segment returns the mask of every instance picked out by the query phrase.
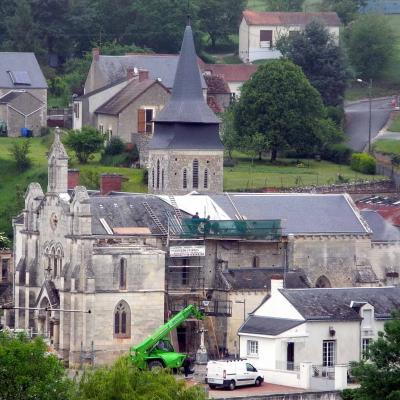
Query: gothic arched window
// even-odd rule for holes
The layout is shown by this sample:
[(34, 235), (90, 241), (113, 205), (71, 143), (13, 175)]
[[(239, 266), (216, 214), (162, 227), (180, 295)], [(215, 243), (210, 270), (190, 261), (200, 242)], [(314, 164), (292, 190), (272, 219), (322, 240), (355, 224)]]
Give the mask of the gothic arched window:
[(127, 263), (126, 259), (122, 258), (120, 261), (119, 272), (119, 289), (123, 289), (122, 290), (126, 289), (126, 277)]
[(183, 170), (183, 189), (186, 189), (187, 187), (187, 170), (185, 167)]
[(157, 160), (157, 179), (156, 186), (158, 190), (160, 186), (160, 162), (161, 161)]
[(155, 177), (154, 168), (152, 168), (152, 185), (153, 189), (155, 185)]
[(330, 288), (332, 287), (330, 282), (328, 278), (325, 275), (321, 275), (317, 280), (315, 286), (317, 288)]
[(192, 184), (193, 182), (193, 188), (196, 189), (198, 188), (199, 184), (199, 163), (197, 159), (196, 159), (194, 160), (193, 161), (193, 179)]
[(114, 315), (114, 336), (120, 338), (130, 338), (131, 334), (130, 329), (131, 314), (129, 305), (125, 301), (121, 300), (115, 308)]
[(161, 187), (163, 191), (164, 188), (164, 169), (162, 169), (161, 174)]
[(208, 171), (207, 167), (204, 171), (204, 188), (207, 189), (208, 187)]

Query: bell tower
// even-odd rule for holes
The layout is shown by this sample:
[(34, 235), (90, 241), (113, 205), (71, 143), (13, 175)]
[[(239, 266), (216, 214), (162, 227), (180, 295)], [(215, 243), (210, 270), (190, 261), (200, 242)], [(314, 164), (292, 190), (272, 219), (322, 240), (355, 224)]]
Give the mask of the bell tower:
[(171, 98), (164, 108), (156, 117), (154, 123), (154, 134), (149, 146), (148, 192), (156, 194), (184, 194), (194, 191), (202, 193), (212, 193), (223, 192), (223, 145), (219, 136), (219, 119), (208, 106), (203, 96), (202, 83), (202, 78), (198, 64), (194, 43), (192, 30), (189, 20), (185, 30), (178, 63)]
[(48, 156), (48, 192), (59, 193), (67, 193), (68, 185), (68, 156), (66, 151), (61, 141), (60, 136), (60, 129), (57, 127), (55, 131), (55, 138), (49, 153)]

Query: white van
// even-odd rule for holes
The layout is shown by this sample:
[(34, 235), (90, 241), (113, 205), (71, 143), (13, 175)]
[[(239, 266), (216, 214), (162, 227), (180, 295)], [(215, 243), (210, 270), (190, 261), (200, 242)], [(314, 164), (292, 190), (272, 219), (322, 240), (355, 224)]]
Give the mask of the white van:
[(236, 386), (253, 385), (260, 386), (264, 380), (264, 376), (258, 372), (254, 366), (246, 360), (240, 359), (242, 360), (233, 360), (209, 361), (207, 365), (207, 370), (206, 381), (211, 389), (219, 387), (229, 388), (230, 390), (234, 390)]

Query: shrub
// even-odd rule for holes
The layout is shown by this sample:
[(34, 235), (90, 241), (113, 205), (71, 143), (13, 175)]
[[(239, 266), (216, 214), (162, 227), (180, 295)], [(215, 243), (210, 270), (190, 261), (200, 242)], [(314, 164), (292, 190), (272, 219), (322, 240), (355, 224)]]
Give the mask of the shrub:
[(329, 106), (325, 108), (326, 117), (331, 119), (339, 127), (341, 127), (345, 116), (343, 107), (339, 106)]
[(88, 189), (93, 190), (97, 190), (99, 187), (100, 178), (100, 174), (94, 170), (88, 169), (90, 170), (85, 170), (81, 172), (80, 177), (80, 184)]
[(139, 159), (139, 152), (137, 147), (136, 144), (132, 147), (132, 149), (126, 151), (126, 161), (129, 167), (136, 163)]
[(354, 153), (351, 158), (351, 168), (356, 171), (367, 174), (375, 174), (376, 170), (376, 162), (375, 158), (368, 154), (364, 153)]
[(107, 155), (117, 155), (121, 154), (124, 150), (125, 146), (123, 142), (120, 138), (116, 137), (113, 137), (108, 143), (105, 149), (104, 153)]
[(30, 144), (29, 140), (24, 139), (21, 141), (17, 142), (13, 143), (13, 144), (10, 151), (12, 157), (16, 162), (16, 167), (18, 171), (22, 172), (26, 170), (30, 167), (32, 163), (29, 157), (30, 145)]
[(48, 127), (41, 127), (40, 130), (40, 135), (41, 137), (49, 135), (51, 132), (50, 128)]
[(102, 165), (117, 167), (125, 167), (128, 165), (126, 152), (122, 154), (112, 155), (103, 154), (100, 161)]
[(352, 150), (344, 144), (343, 143), (340, 143), (336, 144), (332, 144), (325, 147), (321, 154), (323, 159), (337, 163), (342, 164), (348, 164), (350, 160), (350, 158), (352, 154)]

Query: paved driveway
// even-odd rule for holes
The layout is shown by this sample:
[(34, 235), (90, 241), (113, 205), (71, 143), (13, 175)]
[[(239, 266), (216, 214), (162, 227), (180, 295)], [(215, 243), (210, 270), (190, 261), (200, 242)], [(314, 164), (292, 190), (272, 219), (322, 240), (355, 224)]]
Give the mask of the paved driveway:
[[(349, 136), (348, 146), (357, 151), (363, 151), (368, 144), (369, 120), (369, 101), (361, 101), (348, 104), (345, 107), (346, 118), (345, 129), (345, 133)], [(392, 98), (388, 98), (384, 99), (377, 99), (372, 101), (371, 137), (372, 140), (388, 121), (390, 113), (393, 109), (391, 103)]]

